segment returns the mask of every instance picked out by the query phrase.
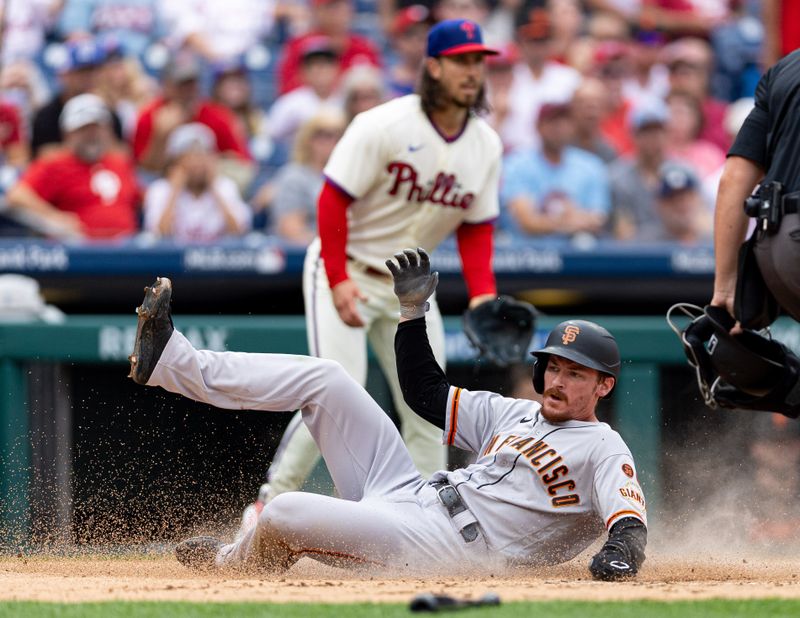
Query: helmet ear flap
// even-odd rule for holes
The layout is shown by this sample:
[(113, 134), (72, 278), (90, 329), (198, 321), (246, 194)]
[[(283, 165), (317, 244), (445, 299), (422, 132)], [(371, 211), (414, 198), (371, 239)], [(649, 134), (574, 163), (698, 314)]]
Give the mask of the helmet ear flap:
[(535, 392), (542, 395), (544, 391), (544, 376), (549, 358), (549, 354), (534, 354), (535, 358), (532, 373), (532, 381)]

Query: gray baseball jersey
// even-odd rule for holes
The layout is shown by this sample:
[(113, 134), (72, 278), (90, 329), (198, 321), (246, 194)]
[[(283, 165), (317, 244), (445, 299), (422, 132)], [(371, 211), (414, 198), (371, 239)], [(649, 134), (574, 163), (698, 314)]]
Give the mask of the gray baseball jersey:
[(441, 474), (457, 487), (465, 502), (481, 525), (489, 545), (512, 561), (530, 564), (559, 563), (574, 557), (595, 540), (604, 527), (608, 529), (621, 518), (634, 517), (646, 524), (646, 506), (630, 451), (620, 436), (605, 423), (573, 421), (552, 424), (542, 417), (540, 404), (529, 400), (506, 398), (495, 393), (451, 387), (444, 438), (446, 443), (478, 454), (478, 460), (467, 468)]

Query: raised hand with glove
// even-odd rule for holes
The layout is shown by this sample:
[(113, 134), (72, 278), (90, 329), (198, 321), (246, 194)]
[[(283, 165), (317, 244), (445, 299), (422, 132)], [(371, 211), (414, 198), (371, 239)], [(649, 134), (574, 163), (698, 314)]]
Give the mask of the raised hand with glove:
[(392, 275), (394, 282), (394, 291), (400, 302), (401, 308), (401, 319), (408, 320), (423, 317), (430, 306), (427, 300), (434, 292), (438, 283), (438, 272), (431, 272), (429, 255), (421, 247), (416, 250), (406, 249), (394, 255), (397, 265), (391, 259), (385, 262)]
[[(477, 349), (480, 355), (497, 367), (504, 368), (512, 364), (524, 362), (535, 328), (537, 311), (528, 303), (516, 300), (508, 296), (501, 296), (495, 299), (486, 301), (468, 309), (464, 314), (464, 331), (469, 340)], [(394, 255), (395, 262), (387, 259), (386, 264), (394, 279), (394, 291), (401, 303), (401, 319), (407, 320), (422, 317), (429, 308), (427, 300), (434, 292), (438, 283), (438, 272), (431, 272), (429, 255), (421, 248), (416, 249), (406, 249)]]

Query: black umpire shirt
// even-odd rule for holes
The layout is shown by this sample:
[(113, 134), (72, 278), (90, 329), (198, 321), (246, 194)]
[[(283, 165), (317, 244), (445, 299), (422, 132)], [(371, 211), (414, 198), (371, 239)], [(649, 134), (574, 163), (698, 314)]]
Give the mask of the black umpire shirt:
[(796, 50), (783, 58), (766, 72), (759, 82), (755, 94), (755, 107), (745, 121), (728, 154), (744, 157), (755, 162), (765, 170), (764, 184), (774, 181), (782, 183), (786, 193), (800, 190), (800, 148), (797, 143), (800, 138), (800, 50)]

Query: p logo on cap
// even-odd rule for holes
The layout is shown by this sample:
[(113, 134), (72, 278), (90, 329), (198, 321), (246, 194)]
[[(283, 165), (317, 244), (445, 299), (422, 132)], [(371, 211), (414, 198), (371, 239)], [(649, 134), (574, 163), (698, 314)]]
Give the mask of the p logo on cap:
[(462, 30), (464, 30), (468, 39), (473, 40), (475, 37), (475, 31), (476, 25), (473, 23), (468, 21), (464, 21), (460, 26)]
[(427, 42), (427, 56), (434, 57), (463, 54), (476, 52), (488, 55), (497, 55), (499, 51), (484, 45), (480, 26), (471, 20), (461, 19), (441, 21), (429, 30)]

